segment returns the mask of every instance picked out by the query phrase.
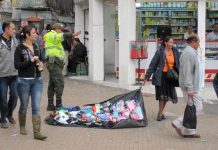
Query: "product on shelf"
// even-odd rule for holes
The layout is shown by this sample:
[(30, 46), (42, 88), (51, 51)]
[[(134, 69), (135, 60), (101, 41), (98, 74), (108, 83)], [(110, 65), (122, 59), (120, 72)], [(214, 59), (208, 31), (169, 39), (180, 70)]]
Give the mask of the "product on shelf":
[(216, 23), (218, 23), (218, 2), (207, 2), (207, 10), (208, 8), (207, 13), (207, 30), (212, 30), (212, 26)]
[[(175, 36), (176, 39), (183, 39), (185, 35), (183, 35), (186, 31), (187, 26), (191, 25), (195, 28), (197, 28), (197, 18), (196, 20), (197, 15), (197, 11), (196, 10), (197, 6), (197, 2), (144, 2), (138, 10), (139, 14), (140, 30), (140, 35), (139, 39), (155, 39), (159, 36), (157, 36), (157, 27), (168, 26), (172, 27), (172, 36)], [(210, 15), (215, 16), (218, 15), (215, 13)]]

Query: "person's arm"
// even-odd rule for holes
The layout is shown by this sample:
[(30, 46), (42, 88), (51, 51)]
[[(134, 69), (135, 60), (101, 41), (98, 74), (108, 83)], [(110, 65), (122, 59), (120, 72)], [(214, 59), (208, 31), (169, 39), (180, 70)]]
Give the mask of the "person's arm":
[(181, 68), (183, 73), (184, 78), (183, 80), (185, 88), (187, 88), (188, 93), (193, 93), (193, 80), (194, 76), (193, 75), (194, 67), (194, 63), (193, 61), (195, 60), (192, 55), (193, 54), (187, 53), (185, 54), (187, 55), (183, 55), (183, 56), (180, 63), (182, 63), (183, 68)]
[(74, 33), (68, 32), (63, 33), (63, 37), (65, 41), (66, 40), (70, 38), (71, 39), (73, 37), (77, 36), (81, 34), (81, 31), (79, 31)]
[(23, 54), (22, 53), (22, 49), (19, 48), (21, 47), (18, 47), (15, 52), (14, 57), (14, 65), (16, 69), (20, 69), (27, 68), (30, 64), (34, 63), (35, 59), (37, 59), (37, 57), (34, 57), (33, 60), (23, 60), (25, 61), (22, 60)]
[(153, 58), (152, 59), (151, 64), (150, 62), (149, 69), (147, 71), (145, 78), (145, 80), (149, 81), (150, 78), (152, 74), (153, 74), (157, 67), (160, 60), (160, 50), (157, 50)]

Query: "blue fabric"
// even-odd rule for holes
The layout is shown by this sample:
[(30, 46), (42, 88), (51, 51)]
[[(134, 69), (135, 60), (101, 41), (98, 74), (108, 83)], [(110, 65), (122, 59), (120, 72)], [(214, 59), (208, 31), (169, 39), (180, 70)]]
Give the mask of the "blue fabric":
[(58, 111), (59, 110), (65, 110), (70, 112), (71, 111), (79, 111), (80, 109), (80, 107), (78, 106), (74, 107), (60, 107), (56, 110)]
[[(163, 71), (165, 59), (165, 47), (161, 47), (160, 50), (157, 50), (149, 66), (149, 69), (148, 69), (145, 77), (146, 81), (147, 79), (148, 81), (153, 73), (152, 84), (156, 86), (161, 86), (162, 73)], [(180, 55), (177, 49), (175, 48), (173, 48), (174, 58), (175, 63), (174, 64), (174, 68), (179, 74), (179, 65), (180, 65), (179, 61)], [(176, 83), (175, 86), (178, 86), (178, 83)]]
[[(17, 91), (17, 84), (16, 80), (17, 78), (16, 76), (12, 76), (10, 77), (4, 77), (0, 78), (0, 98), (1, 114), (1, 122), (6, 122), (6, 117), (12, 116), (13, 111), (15, 108), (17, 104), (17, 100), (18, 96)], [(10, 89), (9, 96), (9, 102), (7, 99), (8, 92), (8, 88)]]
[(32, 113), (32, 115), (40, 115), (40, 104), (42, 92), (42, 79), (40, 78), (32, 79), (28, 79), (18, 78), (18, 93), (21, 103), (19, 111), (20, 114), (26, 114), (29, 102), (29, 97), (31, 97)]

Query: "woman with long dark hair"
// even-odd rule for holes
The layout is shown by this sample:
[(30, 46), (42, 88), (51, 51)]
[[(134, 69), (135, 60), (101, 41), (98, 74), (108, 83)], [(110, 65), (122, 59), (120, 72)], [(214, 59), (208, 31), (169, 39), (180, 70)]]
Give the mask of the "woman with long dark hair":
[(179, 86), (178, 80), (171, 80), (167, 77), (167, 73), (169, 68), (175, 70), (176, 73), (179, 74), (179, 54), (178, 50), (174, 47), (174, 42), (173, 38), (169, 37), (165, 37), (163, 41), (161, 46), (159, 50), (157, 50), (151, 62), (146, 74), (145, 80), (149, 80), (153, 73), (152, 84), (156, 86), (155, 87), (156, 98), (159, 102), (159, 111), (157, 117), (157, 121), (161, 121), (166, 118), (163, 112), (167, 102), (171, 101), (176, 104), (178, 100), (176, 91), (175, 87)]
[(30, 26), (26, 26), (23, 30), (22, 35), (23, 43), (22, 43), (18, 46), (16, 50), (14, 60), (15, 68), (18, 69), (18, 94), (21, 102), (19, 112), (19, 114), (20, 134), (25, 135), (27, 134), (25, 126), (26, 122), (26, 115), (29, 102), (29, 97), (31, 97), (32, 113), (32, 118), (34, 137), (35, 139), (42, 140), (46, 139), (47, 137), (41, 134), (41, 125), (40, 108), (40, 104), (42, 92), (42, 89), (43, 85), (42, 84), (41, 73), (43, 66), (43, 64), (40, 58), (40, 51), (34, 43), (37, 37), (36, 29), (34, 27)]

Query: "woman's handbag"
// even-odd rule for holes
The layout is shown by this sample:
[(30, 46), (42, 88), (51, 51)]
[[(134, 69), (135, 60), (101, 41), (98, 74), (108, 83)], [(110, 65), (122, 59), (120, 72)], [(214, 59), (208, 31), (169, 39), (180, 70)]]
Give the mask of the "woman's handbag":
[(193, 101), (193, 105), (189, 105), (188, 103), (185, 109), (183, 121), (183, 126), (189, 129), (196, 129), (197, 125), (197, 119), (196, 112), (196, 108), (194, 104), (194, 101), (192, 100)]
[(179, 80), (179, 76), (177, 72), (176, 73), (175, 69), (172, 68), (172, 70), (169, 66), (169, 65), (168, 61), (166, 57), (166, 56), (165, 54), (165, 58), (168, 68), (167, 75), (167, 79), (170, 80), (176, 81)]

